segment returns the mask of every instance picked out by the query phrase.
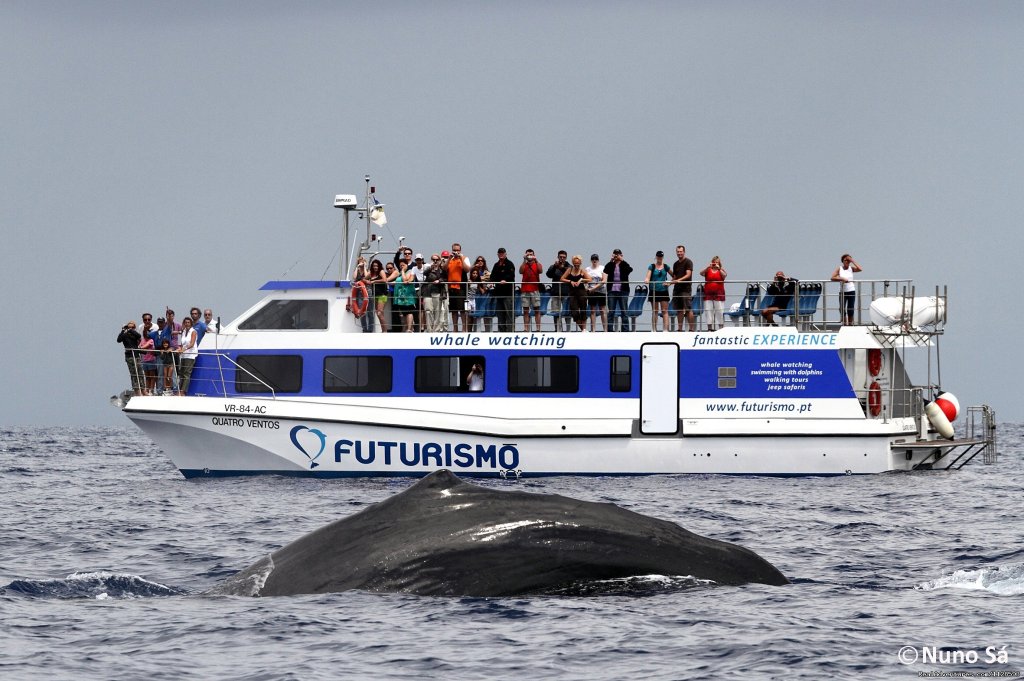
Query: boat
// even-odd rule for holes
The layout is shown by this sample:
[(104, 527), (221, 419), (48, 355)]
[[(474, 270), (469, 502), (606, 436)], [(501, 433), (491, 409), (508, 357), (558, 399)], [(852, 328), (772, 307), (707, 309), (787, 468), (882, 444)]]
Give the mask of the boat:
[[(800, 282), (776, 326), (763, 326), (758, 310), (770, 303), (764, 282), (730, 283), (744, 294), (727, 314), (731, 324), (714, 331), (681, 329), (654, 332), (643, 325), (647, 287), (633, 281), (626, 329), (612, 334), (562, 331), (365, 333), (362, 321), (368, 292), (348, 277), (355, 257), (384, 253), (370, 231), (380, 206), (367, 176), (365, 196), (338, 195), (334, 205), (343, 211), (339, 278), (331, 281), (271, 281), (262, 287), (264, 297), (241, 315), (203, 337), (186, 395), (128, 395), (122, 411), (161, 448), (186, 478), (262, 474), (321, 477), (421, 476), (443, 467), (470, 477), (681, 474), (840, 475), (960, 468), (980, 454), (986, 463), (996, 462), (995, 414), (986, 404), (960, 411), (954, 396), (942, 390), (938, 350), (947, 319), (946, 289), (919, 296), (912, 282), (901, 280), (858, 281), (858, 301), (870, 302), (869, 315), (858, 305), (856, 324), (842, 326), (838, 291), (833, 306), (826, 303), (831, 282)], [(925, 382), (912, 382), (907, 364), (924, 364)], [(486, 317), (490, 310), (481, 296), (473, 315)], [(350, 216), (366, 219), (362, 242)], [(700, 311), (702, 287), (694, 283), (694, 306)], [(546, 320), (565, 312), (547, 312), (550, 293), (543, 294)]]

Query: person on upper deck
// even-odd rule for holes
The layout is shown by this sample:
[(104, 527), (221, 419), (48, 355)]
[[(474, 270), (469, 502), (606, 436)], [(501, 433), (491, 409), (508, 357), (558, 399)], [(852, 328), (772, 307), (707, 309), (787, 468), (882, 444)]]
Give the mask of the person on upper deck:
[(531, 310), (535, 321), (536, 331), (541, 331), (540, 292), (540, 276), (543, 271), (543, 267), (536, 257), (533, 249), (528, 248), (525, 252), (523, 261), (519, 268), (519, 272), (521, 276), (521, 302), (523, 309), (524, 331), (528, 333), (531, 329)]
[(767, 287), (766, 296), (772, 297), (770, 306), (764, 308), (761, 313), (765, 323), (772, 326), (778, 325), (774, 320), (774, 314), (779, 311), (787, 308), (794, 294), (796, 285), (799, 281), (794, 278), (787, 278), (785, 274), (780, 270), (775, 273), (775, 277), (772, 283)]
[(590, 277), (582, 266), (582, 255), (574, 255), (572, 259), (572, 265), (563, 275), (561, 281), (569, 287), (569, 301), (571, 318), (576, 322), (579, 331), (586, 331), (587, 307), (587, 285), (590, 281)]
[(691, 332), (696, 330), (696, 323), (692, 308), (692, 285), (693, 263), (686, 255), (686, 248), (682, 245), (677, 245), (676, 250), (677, 259), (672, 266), (672, 276), (671, 283), (674, 284), (672, 294), (672, 300), (676, 310), (677, 320), (677, 328), (680, 332), (684, 330), (683, 320), (686, 319), (688, 323), (688, 328)]
[(841, 265), (832, 273), (831, 280), (837, 282), (841, 282), (842, 298), (841, 310), (845, 307), (845, 325), (853, 325), (856, 300), (856, 286), (854, 282), (854, 274), (863, 271), (849, 253), (841, 255)]
[(365, 282), (370, 289), (371, 300), (383, 333), (388, 331), (388, 324), (384, 314), (388, 295), (388, 278), (383, 263), (378, 259), (374, 259), (370, 264)]
[(668, 292), (667, 283), (671, 278), (671, 271), (663, 261), (664, 251), (657, 250), (655, 263), (648, 265), (645, 281), (649, 286), (649, 296), (652, 306), (652, 331), (658, 331), (657, 320), (660, 314), (663, 321), (662, 331), (668, 331)]
[(128, 321), (122, 328), (117, 337), (116, 342), (122, 344), (125, 349), (125, 361), (129, 371), (133, 395), (142, 395), (144, 391), (140, 357), (138, 351), (141, 340), (141, 334), (137, 331), (135, 321)]
[(591, 266), (585, 269), (590, 278), (587, 293), (587, 300), (590, 311), (590, 332), (597, 332), (597, 318), (600, 317), (602, 331), (608, 331), (607, 304), (607, 296), (605, 284), (606, 276), (598, 254), (594, 253), (591, 257)]
[(514, 288), (516, 276), (516, 269), (507, 256), (506, 248), (502, 247), (497, 250), (497, 260), (491, 270), (492, 297), (494, 296), (498, 322), (498, 332), (514, 332), (514, 313), (513, 308)]
[(717, 255), (712, 258), (710, 264), (699, 273), (705, 278), (704, 297), (708, 322), (708, 331), (724, 328), (724, 307), (725, 295), (724, 282), (728, 274), (722, 266), (721, 259)]
[[(548, 310), (553, 315), (554, 327), (555, 332), (563, 330), (562, 313), (565, 297), (568, 293), (568, 289), (562, 282), (562, 277), (570, 266), (567, 260), (567, 252), (559, 249), (555, 261), (546, 269), (546, 274), (551, 280)], [(571, 323), (566, 318), (564, 326), (564, 330), (568, 331)]]
[[(490, 274), (485, 257), (477, 256), (469, 275), (470, 294), (474, 297), (474, 310), (484, 305), (488, 298), (490, 287), (488, 283)], [(485, 315), (479, 318), (483, 323), (484, 330), (489, 333), (492, 329), (492, 317)], [(473, 316), (470, 321), (472, 330), (476, 330), (477, 317)]]
[(460, 331), (459, 323), (461, 319), (461, 331), (468, 332), (468, 314), (466, 308), (468, 274), (471, 269), (471, 264), (468, 258), (462, 254), (460, 243), (452, 243), (452, 249), (448, 259), (448, 295), (452, 324), (452, 332)]
[[(630, 288), (630, 279), (633, 269), (623, 258), (621, 249), (615, 247), (609, 262), (605, 264), (604, 270), (608, 299), (610, 331), (630, 331), (630, 318), (627, 313)], [(616, 329), (616, 319), (620, 320), (620, 327)]]
[(416, 293), (415, 274), (407, 262), (403, 260), (399, 265), (400, 275), (394, 286), (393, 306), (401, 321), (403, 332), (414, 332), (415, 328), (414, 318), (416, 311)]
[(435, 252), (431, 257), (431, 262), (424, 274), (424, 308), (426, 319), (427, 331), (435, 333), (448, 331), (447, 284), (447, 263)]

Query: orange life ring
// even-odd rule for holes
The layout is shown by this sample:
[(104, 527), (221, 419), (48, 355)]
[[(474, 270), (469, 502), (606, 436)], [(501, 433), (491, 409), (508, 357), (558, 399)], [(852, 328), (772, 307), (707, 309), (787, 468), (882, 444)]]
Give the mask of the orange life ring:
[(357, 318), (362, 316), (366, 313), (369, 303), (369, 295), (365, 283), (361, 280), (353, 283), (350, 301), (350, 309)]
[(871, 376), (878, 376), (882, 367), (882, 350), (877, 348), (873, 348), (868, 350), (868, 366)]
[(871, 416), (877, 416), (880, 414), (882, 407), (882, 396), (881, 389), (878, 382), (872, 382), (868, 391), (868, 408)]

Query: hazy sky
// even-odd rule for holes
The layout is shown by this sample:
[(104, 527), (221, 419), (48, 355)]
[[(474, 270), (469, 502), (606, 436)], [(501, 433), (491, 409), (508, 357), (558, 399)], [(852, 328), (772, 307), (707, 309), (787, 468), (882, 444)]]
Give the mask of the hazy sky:
[(1024, 421), (1016, 387), (1023, 373), (1015, 353), (1022, 326), (1018, 308), (1024, 168), (1024, 2), (119, 2), (0, 0), (0, 216), (5, 337), (0, 362), (0, 424), (128, 424), (107, 398), (128, 384), (117, 330), (142, 312), (210, 306), (227, 321), (259, 299), (258, 286), (274, 278), (333, 279), (340, 211), (331, 208), (335, 193), (362, 193), (364, 173), (372, 175), (394, 236), (405, 235), (415, 250), (438, 250), (458, 239), (470, 255), (534, 247), (545, 265), (559, 247), (585, 256), (621, 247), (634, 266), (646, 266), (655, 250), (685, 243), (698, 268), (718, 253), (733, 279), (766, 278), (780, 268), (799, 278), (826, 278), (847, 250), (866, 268), (862, 278), (913, 278), (924, 289), (950, 285), (950, 321), (943, 339), (942, 383), (966, 404), (990, 403), (1003, 421)]

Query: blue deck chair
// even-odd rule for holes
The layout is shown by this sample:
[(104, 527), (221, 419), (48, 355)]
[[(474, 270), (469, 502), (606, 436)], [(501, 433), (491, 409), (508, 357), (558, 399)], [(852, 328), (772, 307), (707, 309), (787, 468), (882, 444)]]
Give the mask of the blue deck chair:
[(549, 292), (545, 291), (540, 294), (540, 312), (542, 319), (547, 313), (548, 307), (550, 300), (551, 296)]
[(636, 320), (643, 311), (644, 306), (647, 301), (649, 289), (647, 285), (636, 285), (634, 295), (628, 302), (626, 313), (627, 317), (624, 321), (628, 324), (628, 330), (632, 331), (636, 329)]
[[(808, 319), (814, 315), (817, 309), (822, 293), (822, 284), (818, 283), (812, 283), (806, 284), (800, 283), (797, 288), (799, 300), (797, 303), (797, 295), (792, 298), (787, 308), (776, 313), (776, 315), (786, 319), (791, 316), (795, 316), (797, 323), (804, 319)], [(795, 304), (799, 306), (794, 309)]]
[(752, 283), (747, 285), (747, 291), (740, 303), (740, 306), (734, 311), (731, 310), (724, 313), (726, 317), (731, 319), (735, 323), (742, 318), (744, 326), (749, 326), (752, 318), (758, 308), (760, 296), (760, 285), (756, 283)]

